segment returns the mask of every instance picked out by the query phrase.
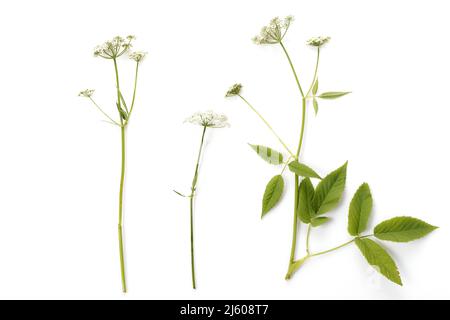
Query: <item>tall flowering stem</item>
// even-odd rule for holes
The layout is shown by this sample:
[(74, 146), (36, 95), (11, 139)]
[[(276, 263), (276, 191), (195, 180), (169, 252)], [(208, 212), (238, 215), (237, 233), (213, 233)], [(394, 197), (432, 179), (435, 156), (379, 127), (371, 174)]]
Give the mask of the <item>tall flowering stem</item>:
[[(363, 234), (367, 229), (372, 207), (372, 196), (368, 183), (363, 183), (355, 193), (349, 205), (347, 232), (354, 238), (330, 249), (315, 252), (311, 250), (311, 234), (313, 230), (330, 221), (329, 217), (323, 215), (331, 213), (338, 205), (341, 200), (345, 187), (347, 171), (347, 163), (323, 177), (310, 167), (300, 161), (305, 129), (307, 102), (311, 102), (316, 115), (318, 111), (318, 99), (325, 100), (335, 99), (346, 95), (350, 92), (329, 91), (318, 94), (318, 70), (321, 47), (329, 41), (330, 37), (315, 37), (307, 41), (308, 45), (316, 48), (317, 54), (313, 77), (307, 91), (303, 91), (296, 69), (283, 42), (284, 37), (292, 21), (292, 17), (287, 17), (283, 19), (275, 18), (261, 30), (260, 34), (253, 39), (256, 44), (264, 45), (279, 44), (287, 59), (300, 94), (301, 102), (301, 126), (297, 150), (294, 155), (268, 122), (241, 94), (242, 84), (234, 84), (226, 93), (226, 97), (239, 96), (247, 105), (267, 126), (290, 155), (286, 161), (282, 153), (266, 146), (249, 144), (252, 148), (263, 159), (271, 165), (282, 165), (281, 173), (272, 177), (266, 187), (262, 203), (262, 218), (275, 207), (282, 197), (284, 186), (283, 174), (287, 168), (294, 174), (295, 182), (294, 212), (292, 240), (288, 268), (285, 279), (290, 279), (300, 268), (309, 259), (333, 252), (352, 244), (356, 245), (369, 264), (375, 267), (385, 277), (396, 284), (402, 285), (402, 281), (395, 262), (386, 250), (375, 241), (368, 238), (376, 238), (380, 240), (398, 242), (407, 242), (419, 239), (433, 231), (436, 227), (416, 218), (404, 216), (395, 217), (380, 223), (374, 228), (371, 234)], [(296, 251), (299, 229), (302, 223), (307, 226), (305, 247), (306, 255), (296, 260)], [(315, 187), (312, 182), (314, 178), (319, 181)]]
[(190, 244), (191, 266), (191, 271), (192, 285), (193, 289), (196, 289), (195, 257), (194, 236), (194, 204), (199, 174), (200, 163), (203, 149), (204, 147), (205, 135), (208, 128), (223, 128), (229, 126), (226, 116), (217, 114), (211, 111), (199, 112), (194, 114), (185, 121), (201, 126), (203, 128), (195, 167), (194, 174), (191, 186), (190, 194), (186, 196), (179, 192), (175, 191), (178, 195), (189, 198), (190, 214)]
[[(119, 127), (121, 134), (121, 165), (119, 191), (118, 226), (118, 231), (119, 253), (122, 290), (125, 294), (127, 290), (126, 274), (124, 248), (123, 223), (123, 212), (124, 188), (126, 161), (126, 129), (128, 125), (131, 114), (135, 104), (139, 66), (146, 54), (142, 52), (129, 52), (132, 46), (132, 42), (135, 38), (131, 36), (124, 38), (118, 36), (106, 42), (94, 49), (94, 56), (113, 61), (115, 75), (116, 89), (116, 104), (119, 120), (115, 120), (104, 111), (92, 98), (94, 90), (89, 89), (83, 91), (78, 95), (89, 98), (96, 108), (106, 117), (108, 122)], [(136, 63), (135, 71), (133, 95), (130, 107), (129, 109), (127, 104), (120, 88), (120, 80), (118, 64), (118, 58), (125, 54), (129, 54), (129, 58)]]

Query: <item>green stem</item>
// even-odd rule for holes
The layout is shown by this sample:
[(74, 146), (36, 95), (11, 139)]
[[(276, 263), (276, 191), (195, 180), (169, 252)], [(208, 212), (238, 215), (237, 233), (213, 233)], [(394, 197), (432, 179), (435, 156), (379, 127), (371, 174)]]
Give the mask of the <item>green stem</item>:
[(93, 99), (94, 98), (90, 97), (89, 98), (100, 112), (106, 117), (114, 124), (119, 126), (121, 125), (114, 120), (105, 112), (100, 107)]
[[(296, 82), (298, 88), (302, 98), (302, 122), (301, 126), (299, 142), (297, 150), (295, 159), (299, 158), (302, 145), (303, 141), (305, 125), (306, 109), (306, 101), (305, 96), (300, 83), (297, 73), (290, 57), (283, 43), (281, 41), (280, 44), (286, 56), (290, 66)], [(299, 198), (298, 196), (299, 188), (299, 176), (295, 174), (295, 193), (294, 210), (293, 231), (291, 249), (289, 264), (289, 269), (292, 264), (295, 260), (295, 256), (298, 233), (299, 225), (297, 214), (297, 210)], [(287, 275), (286, 277), (290, 279), (290, 270)]]
[[(118, 232), (119, 240), (119, 248), (120, 262), (121, 272), (122, 290), (125, 294), (127, 291), (126, 279), (125, 264), (124, 251), (123, 230), (123, 196), (125, 173), (125, 157), (126, 151), (125, 126), (119, 112), (121, 127), (121, 175), (120, 179), (119, 202)], [(117, 63), (116, 59), (113, 59), (114, 64), (116, 81), (117, 93), (117, 105), (119, 109), (121, 107), (120, 94), (119, 75)]]
[(283, 43), (281, 41), (280, 44), (288, 60), (290, 66), (293, 73), (299, 90), (303, 98), (305, 96), (304, 94), (296, 72), (291, 59)]
[(368, 235), (357, 237), (340, 245), (330, 249), (316, 253), (307, 255), (310, 257), (312, 257), (319, 256), (325, 254), (335, 251), (352, 243), (358, 238), (361, 239), (367, 238), (373, 236), (371, 233), (370, 235)]
[(123, 127), (124, 123), (121, 115), (119, 109), (120, 111), (121, 105), (121, 101), (120, 94), (121, 96), (120, 88), (119, 75), (117, 62), (115, 58), (113, 60), (114, 64), (116, 81), (117, 95), (117, 106), (119, 114), (120, 122)]
[(308, 257), (310, 254), (310, 240), (311, 228), (311, 224), (309, 224), (308, 227), (307, 231), (306, 246), (306, 250)]
[(196, 289), (195, 265), (194, 244), (194, 200), (196, 187), (198, 179), (199, 169), (199, 165), (202, 151), (204, 143), (204, 139), (207, 127), (205, 125), (202, 132), (200, 147), (199, 148), (195, 170), (194, 177), (192, 182), (190, 200), (190, 233), (191, 255), (191, 265), (192, 283), (193, 289)]
[(295, 155), (291, 151), (286, 144), (275, 131), (265, 118), (243, 97), (244, 96), (238, 95), (250, 108), (251, 110), (257, 114), (257, 115), (265, 124), (271, 131), (290, 155), (291, 157), (295, 158)]
[(317, 47), (317, 55), (315, 69), (313, 79), (308, 91), (307, 92), (306, 96), (308, 97), (312, 89), (313, 88), (317, 78), (318, 69), (320, 56), (320, 47)]
[(125, 270), (124, 247), (123, 242), (123, 230), (122, 226), (123, 218), (123, 195), (125, 172), (125, 128), (123, 125), (121, 128), (121, 143), (122, 147), (121, 158), (121, 176), (120, 180), (119, 203), (119, 217), (118, 221), (119, 243), (120, 263), (121, 271), (122, 289), (125, 294), (127, 291), (126, 279)]
[(312, 254), (308, 255), (311, 257), (313, 257), (321, 255), (335, 251), (352, 243), (356, 240), (354, 239), (351, 240), (338, 246), (327, 250)]
[(299, 176), (295, 174), (295, 191), (294, 210), (293, 231), (291, 249), (289, 264), (290, 265), (295, 261), (296, 245), (297, 241), (298, 229), (299, 228), (298, 223), (297, 211), (299, 182)]
[(130, 108), (130, 110), (128, 114), (128, 117), (127, 124), (129, 120), (133, 110), (135, 102), (136, 93), (138, 77), (139, 66), (139, 62), (137, 62), (135, 72), (134, 85), (132, 101)]

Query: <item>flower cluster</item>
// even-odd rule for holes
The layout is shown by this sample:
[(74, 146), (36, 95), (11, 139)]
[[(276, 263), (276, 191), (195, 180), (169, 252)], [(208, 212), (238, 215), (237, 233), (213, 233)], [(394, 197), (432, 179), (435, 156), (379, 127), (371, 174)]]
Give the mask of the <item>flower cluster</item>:
[(252, 40), (257, 44), (276, 44), (281, 42), (289, 28), (290, 25), (293, 20), (293, 16), (288, 16), (283, 19), (281, 19), (278, 17), (273, 18), (268, 25), (263, 27), (259, 35), (255, 36)]
[(309, 45), (317, 47), (320, 47), (330, 41), (331, 38), (329, 37), (320, 36), (318, 37), (314, 37), (308, 40), (307, 43)]
[(129, 55), (129, 58), (139, 63), (140, 62), (144, 59), (147, 54), (147, 52), (137, 51), (133, 52), (132, 51)]
[(81, 91), (78, 95), (78, 96), (83, 97), (90, 98), (93, 94), (95, 90), (93, 89), (85, 89), (87, 90)]
[(228, 119), (225, 115), (221, 114), (214, 113), (213, 111), (209, 110), (210, 111), (203, 112), (199, 112), (195, 113), (184, 121), (187, 122), (205, 127), (216, 128), (222, 128), (227, 127), (229, 126)]
[(125, 38), (118, 36), (115, 37), (111, 40), (109, 40), (102, 44), (98, 46), (94, 49), (94, 57), (101, 57), (107, 59), (114, 59), (121, 56), (129, 50), (132, 46), (131, 42), (136, 38), (130, 35)]
[(239, 83), (237, 83), (230, 87), (225, 96), (226, 97), (232, 97), (240, 94), (241, 88), (242, 90), (242, 85)]

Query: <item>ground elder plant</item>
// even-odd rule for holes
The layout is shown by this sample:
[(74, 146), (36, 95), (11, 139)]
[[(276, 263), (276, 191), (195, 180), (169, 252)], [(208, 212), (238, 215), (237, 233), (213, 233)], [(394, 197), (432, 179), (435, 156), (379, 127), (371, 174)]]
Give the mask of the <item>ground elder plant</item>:
[(192, 124), (199, 125), (202, 129), (200, 144), (198, 151), (197, 159), (195, 167), (189, 195), (184, 195), (184, 194), (174, 190), (174, 192), (181, 196), (189, 199), (190, 213), (190, 231), (191, 265), (192, 288), (196, 289), (195, 259), (194, 248), (194, 203), (199, 175), (200, 164), (202, 153), (204, 147), (205, 135), (208, 128), (224, 128), (229, 126), (228, 121), (226, 116), (221, 114), (217, 114), (211, 111), (207, 111), (205, 112), (199, 112), (194, 114), (184, 121)]
[[(399, 216), (379, 223), (371, 232), (367, 233), (368, 222), (372, 209), (372, 196), (369, 186), (366, 182), (360, 186), (351, 200), (348, 211), (348, 232), (352, 238), (347, 242), (324, 251), (314, 252), (310, 249), (310, 235), (313, 230), (330, 221), (330, 215), (340, 202), (345, 188), (347, 169), (347, 162), (325, 176), (320, 175), (311, 166), (301, 162), (301, 155), (307, 108), (311, 106), (317, 116), (320, 100), (330, 100), (342, 97), (350, 93), (345, 91), (333, 91), (319, 92), (318, 72), (321, 49), (330, 41), (330, 37), (315, 37), (307, 41), (307, 45), (316, 50), (316, 62), (312, 79), (306, 88), (301, 85), (300, 78), (288, 53), (283, 41), (294, 18), (290, 16), (283, 19), (275, 18), (270, 21), (253, 40), (257, 45), (279, 45), (287, 60), (294, 77), (299, 93), (299, 102), (301, 113), (301, 121), (298, 145), (296, 150), (290, 148), (276, 132), (269, 123), (243, 95), (241, 84), (235, 84), (226, 92), (226, 97), (237, 97), (257, 115), (275, 136), (288, 155), (269, 147), (251, 144), (250, 147), (264, 160), (271, 165), (280, 166), (280, 173), (271, 178), (266, 187), (263, 196), (261, 213), (262, 218), (277, 205), (282, 197), (287, 169), (294, 175), (295, 190), (291, 250), (287, 272), (285, 278), (289, 280), (304, 263), (312, 258), (332, 252), (354, 243), (367, 261), (372, 266), (385, 277), (398, 285), (402, 285), (402, 281), (396, 264), (385, 248), (377, 240), (397, 242), (409, 242), (423, 237), (437, 228), (421, 220), (406, 216)], [(306, 225), (306, 255), (300, 259), (296, 258), (296, 247), (301, 224)]]
[[(135, 36), (129, 36), (125, 38), (118, 36), (95, 48), (94, 52), (94, 56), (109, 60), (112, 62), (114, 69), (114, 80), (116, 88), (115, 101), (115, 108), (117, 112), (117, 116), (118, 120), (111, 116), (101, 108), (93, 98), (94, 90), (88, 89), (80, 92), (79, 96), (84, 97), (90, 100), (95, 108), (99, 110), (109, 123), (120, 128), (121, 136), (121, 165), (119, 195), (118, 224), (118, 236), (120, 264), (122, 288), (123, 292), (127, 292), (124, 251), (123, 232), (123, 200), (125, 172), (126, 148), (126, 130), (135, 105), (139, 66), (147, 53), (137, 51), (131, 52), (132, 42)], [(135, 66), (134, 71), (134, 81), (131, 101), (128, 105), (121, 89), (118, 64), (119, 60), (123, 56), (127, 56), (133, 61)]]

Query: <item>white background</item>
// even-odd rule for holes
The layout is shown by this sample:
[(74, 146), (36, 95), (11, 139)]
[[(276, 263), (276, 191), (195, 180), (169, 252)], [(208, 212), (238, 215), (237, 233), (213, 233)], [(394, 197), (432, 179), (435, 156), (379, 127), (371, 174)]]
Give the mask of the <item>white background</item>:
[[(448, 148), (450, 106), (448, 100), (450, 46), (448, 42), (448, 1), (180, 1), (16, 1), (0, 3), (1, 54), (0, 59), (1, 115), (0, 136), (0, 298), (41, 298), (226, 299), (259, 298), (282, 299), (355, 298), (367, 299), (450, 298), (448, 211), (450, 154)], [(243, 94), (262, 112), (293, 149), (297, 143), (300, 121), (299, 95), (286, 59), (278, 46), (256, 46), (249, 40), (274, 16), (292, 14), (296, 18), (285, 40), (305, 88), (312, 76), (315, 53), (303, 43), (311, 36), (330, 35), (333, 40), (324, 48), (319, 73), (321, 91), (349, 90), (354, 93), (338, 100), (321, 102), (317, 118), (309, 107), (303, 160), (324, 174), (349, 161), (347, 187), (343, 204), (332, 213), (333, 222), (314, 231), (311, 242), (314, 252), (346, 242), (347, 207), (353, 193), (364, 180), (371, 186), (375, 204), (370, 226), (391, 216), (412, 215), (442, 228), (422, 240), (408, 244), (386, 244), (399, 266), (405, 286), (401, 288), (374, 274), (354, 246), (308, 261), (289, 283), (284, 280), (290, 250), (293, 200), (293, 177), (287, 173), (284, 201), (261, 222), (259, 209), (266, 182), (280, 170), (265, 163), (247, 146), (247, 142), (265, 144), (281, 149), (271, 134), (239, 99), (224, 100), (225, 91), (234, 82), (244, 83)], [(120, 130), (102, 121), (102, 116), (84, 99), (76, 97), (80, 89), (95, 88), (97, 101), (114, 115), (114, 79), (112, 62), (92, 57), (92, 48), (115, 35), (137, 35), (136, 48), (150, 52), (141, 69), (136, 108), (128, 132), (128, 157), (125, 202), (126, 251), (129, 292), (125, 297), (121, 292), (117, 242), (117, 203), (120, 162)], [(232, 127), (209, 131), (199, 179), (196, 218), (197, 291), (190, 288), (188, 201), (173, 194), (172, 189), (188, 192), (202, 128), (182, 123), (192, 112), (211, 108), (229, 116)], [(126, 96), (130, 97), (133, 63), (125, 58), (119, 62)], [(298, 256), (303, 255), (305, 228), (301, 229)]]

